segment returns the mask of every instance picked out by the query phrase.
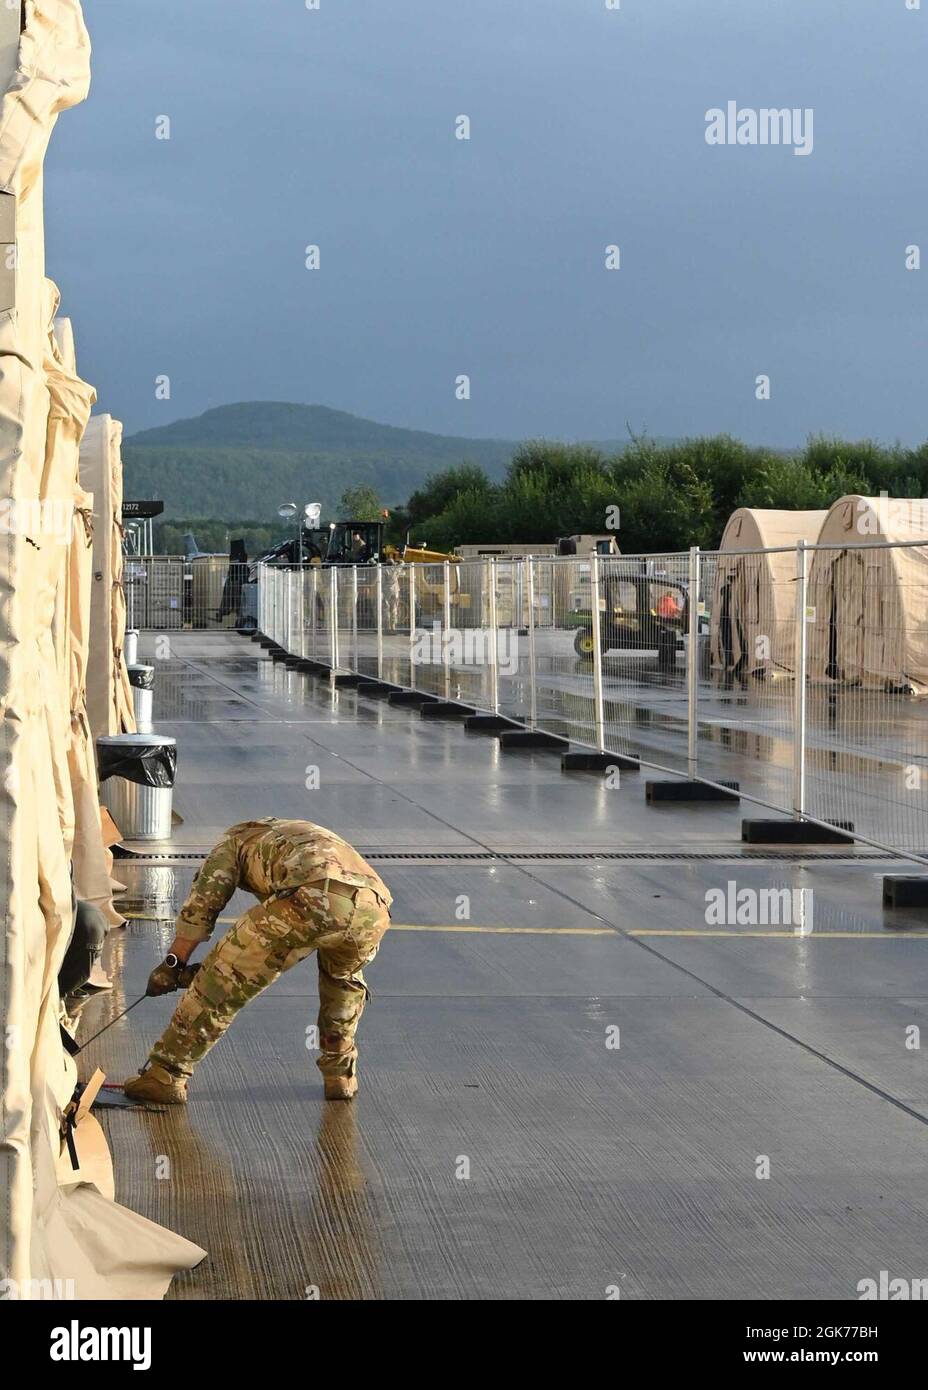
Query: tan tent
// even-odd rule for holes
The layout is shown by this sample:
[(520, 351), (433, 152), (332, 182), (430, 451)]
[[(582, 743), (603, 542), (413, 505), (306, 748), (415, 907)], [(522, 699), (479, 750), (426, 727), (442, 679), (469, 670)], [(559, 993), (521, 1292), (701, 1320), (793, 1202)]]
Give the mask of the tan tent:
[(121, 424), (106, 413), (91, 417), (80, 446), (80, 484), (94, 498), (93, 551), (93, 582), (91, 595), (90, 652), (87, 679), (87, 703), (92, 737), (135, 731), (132, 694), (123, 652), (126, 623), (126, 610), (123, 580)]
[(800, 539), (814, 544), (827, 512), (739, 508), (732, 514), (723, 533), (713, 587), (710, 627), (711, 666), (736, 679), (792, 674), (794, 665), (796, 545)]
[(71, 798), (71, 820), (63, 825), (66, 849), (70, 855), (76, 896), (97, 906), (112, 925), (122, 925), (122, 915), (113, 907), (110, 879), (111, 855), (104, 847), (98, 793), (95, 754), (86, 707), (86, 679), (89, 645), (90, 598), (92, 581), (92, 499), (79, 486), (78, 451), (96, 393), (77, 376), (73, 329), (69, 319), (58, 317), (49, 340), (46, 369), (50, 403), (47, 443), (47, 470), (54, 470), (56, 495), (70, 500), (69, 542), (64, 552), (63, 572), (57, 590), (54, 618), (54, 641), (60, 684)]
[[(809, 661), (811, 678), (880, 689), (928, 695), (928, 499), (869, 498), (851, 494), (838, 500), (831, 508), (819, 536), (819, 544), (827, 548), (815, 551), (810, 568), (809, 605), (815, 609), (816, 619), (810, 631)], [(916, 542), (896, 547), (886, 543)]]
[(89, 83), (89, 43), (78, 0), (33, 0), (21, 9), (0, 5), (0, 241), (16, 246), (15, 275), (0, 276), (0, 495), (5, 505), (0, 537), (0, 895), (5, 905), (5, 927), (0, 952), (0, 1273), (6, 1297), (148, 1298), (162, 1295), (174, 1271), (196, 1264), (202, 1250), (113, 1202), (112, 1177), (101, 1130), (86, 1107), (70, 1114), (74, 1159), (61, 1137), (77, 1079), (75, 1064), (61, 1047), (57, 979), (72, 927), (70, 874), (61, 810), (68, 803), (68, 744), (56, 643), (49, 636), (70, 535), (58, 529), (56, 468), (49, 466), (51, 388), (45, 373), (53, 298), (45, 281), (42, 173), (45, 151), (59, 112), (83, 99)]

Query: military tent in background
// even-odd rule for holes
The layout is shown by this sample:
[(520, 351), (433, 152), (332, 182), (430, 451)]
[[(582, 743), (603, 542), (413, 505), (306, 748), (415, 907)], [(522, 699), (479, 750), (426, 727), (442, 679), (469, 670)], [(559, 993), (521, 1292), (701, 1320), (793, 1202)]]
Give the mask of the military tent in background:
[(87, 706), (93, 738), (135, 731), (132, 694), (123, 652), (126, 623), (126, 607), (123, 580), (121, 423), (106, 413), (91, 417), (80, 447), (80, 484), (94, 498), (93, 543), (93, 580), (91, 592), (90, 649), (87, 676)]
[(827, 513), (823, 511), (788, 511), (740, 508), (732, 514), (723, 533), (712, 592), (710, 635), (710, 659), (713, 668), (734, 680), (769, 675), (791, 675), (793, 670), (796, 557), (794, 548), (801, 539), (814, 544)]
[[(838, 500), (830, 509), (819, 536), (820, 550), (815, 551), (810, 568), (808, 603), (817, 614), (809, 636), (809, 666), (811, 678), (888, 691), (903, 691), (920, 695), (928, 694), (928, 499), (867, 498), (851, 494)], [(916, 542), (893, 547), (887, 542)]]

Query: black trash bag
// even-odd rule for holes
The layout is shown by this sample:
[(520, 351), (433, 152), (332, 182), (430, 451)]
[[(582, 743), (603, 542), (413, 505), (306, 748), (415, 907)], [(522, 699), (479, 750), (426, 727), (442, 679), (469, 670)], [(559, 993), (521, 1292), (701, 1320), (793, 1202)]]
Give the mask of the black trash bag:
[(104, 783), (109, 777), (117, 776), (141, 785), (156, 787), (173, 787), (175, 781), (177, 754), (176, 744), (120, 744), (97, 742), (97, 756), (100, 781)]
[(127, 667), (130, 686), (141, 689), (154, 689), (154, 668), (143, 665), (130, 665)]

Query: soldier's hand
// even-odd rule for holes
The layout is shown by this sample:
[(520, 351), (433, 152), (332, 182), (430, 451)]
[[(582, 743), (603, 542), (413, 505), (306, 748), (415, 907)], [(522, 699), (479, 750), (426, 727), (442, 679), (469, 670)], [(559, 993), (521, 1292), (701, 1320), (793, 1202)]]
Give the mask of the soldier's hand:
[(189, 989), (201, 967), (201, 962), (182, 965), (178, 973), (178, 988), (183, 989)]
[(150, 974), (146, 990), (146, 996), (157, 996), (176, 991), (180, 986), (180, 976), (182, 968), (179, 963), (175, 965), (170, 965), (166, 962), (162, 962)]

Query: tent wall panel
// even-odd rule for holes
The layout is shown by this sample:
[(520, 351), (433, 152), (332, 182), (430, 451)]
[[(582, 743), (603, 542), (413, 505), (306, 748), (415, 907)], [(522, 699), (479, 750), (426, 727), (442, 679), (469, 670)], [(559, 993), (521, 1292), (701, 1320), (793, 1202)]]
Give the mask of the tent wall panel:
[(92, 737), (135, 731), (132, 696), (123, 651), (126, 621), (123, 569), (121, 508), (122, 504), (121, 424), (106, 413), (91, 417), (80, 446), (80, 483), (94, 497), (93, 554), (90, 629), (90, 656), (87, 677), (87, 704)]
[(811, 678), (889, 692), (906, 692), (924, 697), (928, 689), (928, 500), (876, 498), (848, 495), (838, 500), (830, 509), (819, 536), (820, 549), (815, 552), (810, 569), (809, 602), (816, 610), (816, 622), (810, 626), (809, 657)]
[(15, 522), (0, 528), (0, 896), (6, 916), (0, 942), (0, 1165), (0, 1278), (27, 1297), (34, 1279), (67, 1280), (75, 1297), (159, 1297), (177, 1269), (194, 1266), (205, 1252), (112, 1202), (107, 1163), (95, 1122), (77, 1125), (76, 1142), (81, 1168), (61, 1184), (61, 1117), (75, 1087), (77, 1068), (60, 1044), (57, 976), (72, 930), (68, 821), (73, 818), (61, 636), (54, 631), (55, 616), (61, 614), (60, 590), (71, 570), (66, 536), (57, 555), (41, 503), (53, 501), (61, 481), (59, 445), (72, 417), (55, 393), (68, 385), (45, 374), (55, 356), (49, 337), (55, 297), (45, 279), (41, 167), (58, 112), (84, 99), (89, 85), (89, 43), (78, 0), (28, 0), (21, 34), (19, 11), (0, 4), (0, 138), (0, 187), (16, 204), (15, 305), (0, 307), (0, 496), (9, 502)]
[(56, 597), (53, 637), (64, 727), (71, 806), (70, 824), (63, 825), (66, 847), (71, 857), (75, 895), (97, 906), (114, 927), (124, 920), (113, 905), (109, 872), (110, 857), (103, 844), (94, 750), (86, 707), (86, 679), (89, 645), (89, 612), (92, 577), (92, 498), (80, 489), (78, 460), (80, 443), (96, 397), (94, 390), (77, 375), (74, 336), (70, 320), (58, 317), (50, 337), (46, 367), (51, 403), (47, 452), (57, 468), (53, 486), (68, 503), (68, 541)]
[(714, 582), (710, 627), (710, 653), (713, 667), (735, 678), (792, 675), (794, 664), (795, 552), (781, 547), (795, 547), (800, 539), (814, 544), (826, 515), (825, 511), (786, 511), (740, 508), (732, 514), (723, 533)]

